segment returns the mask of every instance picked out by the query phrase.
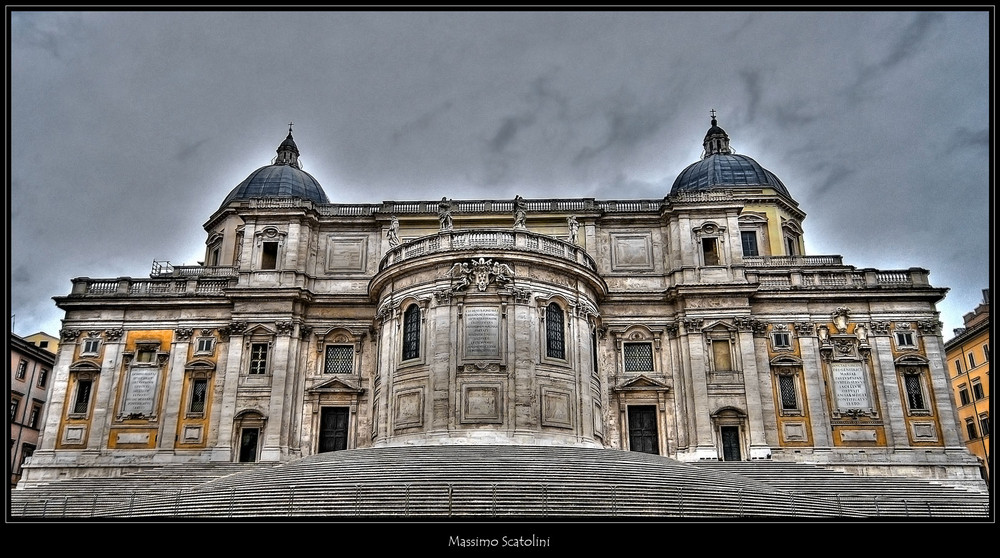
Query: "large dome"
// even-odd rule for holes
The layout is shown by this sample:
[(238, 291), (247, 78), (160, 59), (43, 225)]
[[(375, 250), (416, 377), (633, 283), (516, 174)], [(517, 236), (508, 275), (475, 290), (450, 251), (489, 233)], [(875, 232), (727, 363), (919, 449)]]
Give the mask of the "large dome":
[(675, 180), (670, 192), (671, 195), (681, 192), (691, 192), (755, 186), (772, 188), (784, 196), (790, 196), (782, 182), (773, 174), (748, 156), (737, 154), (713, 154), (685, 168)]
[(257, 169), (230, 192), (221, 205), (222, 208), (234, 201), (263, 197), (299, 198), (321, 204), (328, 204), (329, 200), (322, 187), (313, 176), (299, 168), (297, 148), (290, 133), (277, 149), (277, 156), (274, 163)]
[(750, 187), (763, 187), (772, 188), (782, 195), (791, 197), (781, 181), (772, 173), (748, 156), (733, 153), (730, 147), (728, 134), (718, 125), (713, 111), (712, 124), (704, 139), (704, 154), (702, 160), (690, 165), (682, 171), (674, 181), (670, 194)]

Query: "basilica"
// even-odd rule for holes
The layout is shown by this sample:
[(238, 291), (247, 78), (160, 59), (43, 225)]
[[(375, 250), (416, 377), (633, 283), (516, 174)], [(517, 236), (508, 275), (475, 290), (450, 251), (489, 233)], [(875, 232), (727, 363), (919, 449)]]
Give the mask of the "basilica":
[(206, 219), (204, 261), (193, 267), (154, 261), (149, 277), (73, 279), (70, 293), (55, 300), (65, 314), (40, 445), (24, 468), (22, 484), (68, 477), (114, 477), (152, 464), (287, 463), (324, 453), (377, 448), (459, 445), (577, 447), (651, 454), (686, 463), (756, 461), (808, 463), (861, 475), (897, 475), (981, 483), (978, 467), (959, 436), (936, 306), (948, 289), (929, 285), (927, 269), (856, 269), (837, 255), (806, 255), (802, 224), (806, 215), (783, 182), (751, 157), (732, 151), (728, 134), (713, 115), (701, 159), (680, 170), (669, 192), (657, 199), (451, 199), (340, 204), (302, 166), (290, 129), (271, 163), (252, 171)]

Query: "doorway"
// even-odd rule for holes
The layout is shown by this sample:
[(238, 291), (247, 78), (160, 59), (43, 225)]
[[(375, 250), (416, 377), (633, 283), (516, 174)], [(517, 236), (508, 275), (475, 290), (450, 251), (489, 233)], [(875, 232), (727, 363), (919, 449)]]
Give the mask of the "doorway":
[(239, 462), (244, 463), (257, 461), (257, 451), (259, 432), (259, 428), (244, 428), (241, 430), (239, 452)]
[(655, 406), (628, 406), (629, 442), (630, 450), (659, 455), (658, 444), (657, 415)]
[(740, 437), (739, 426), (720, 426), (723, 454), (723, 461), (741, 461)]
[(322, 407), (320, 417), (320, 435), (318, 452), (323, 452), (343, 450), (347, 449), (348, 425), (349, 409), (345, 407)]

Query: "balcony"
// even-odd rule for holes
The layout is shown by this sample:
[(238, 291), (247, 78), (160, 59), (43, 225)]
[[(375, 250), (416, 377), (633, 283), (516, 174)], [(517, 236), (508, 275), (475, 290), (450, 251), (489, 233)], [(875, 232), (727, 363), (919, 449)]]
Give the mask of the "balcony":
[(596, 271), (596, 265), (592, 257), (580, 246), (553, 237), (532, 232), (525, 229), (473, 229), (445, 231), (413, 240), (390, 249), (380, 263), (379, 271), (411, 259), (431, 254), (474, 249), (494, 249), (543, 254), (563, 259), (580, 265), (592, 271)]

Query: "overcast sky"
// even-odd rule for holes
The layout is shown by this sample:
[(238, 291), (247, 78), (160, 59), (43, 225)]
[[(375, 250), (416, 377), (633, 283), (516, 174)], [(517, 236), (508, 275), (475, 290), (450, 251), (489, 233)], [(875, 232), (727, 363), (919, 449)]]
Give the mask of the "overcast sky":
[(319, 180), (333, 203), (374, 203), (391, 200), (548, 198), (659, 199), (666, 195), (679, 172), (699, 158), (713, 108), (736, 149), (779, 176), (807, 216), (803, 224), (807, 251), (811, 255), (841, 254), (848, 265), (889, 270), (925, 267), (934, 286), (951, 288), (940, 308), (946, 341), (990, 285), (990, 12), (984, 11), (386, 12), (35, 12), (9, 10), (9, 295), (15, 334), (58, 333), (63, 315), (51, 298), (70, 293), (72, 277), (147, 277), (154, 259), (189, 266), (204, 258), (204, 224), (229, 191), (254, 170), (271, 162), (292, 121), (303, 168)]

